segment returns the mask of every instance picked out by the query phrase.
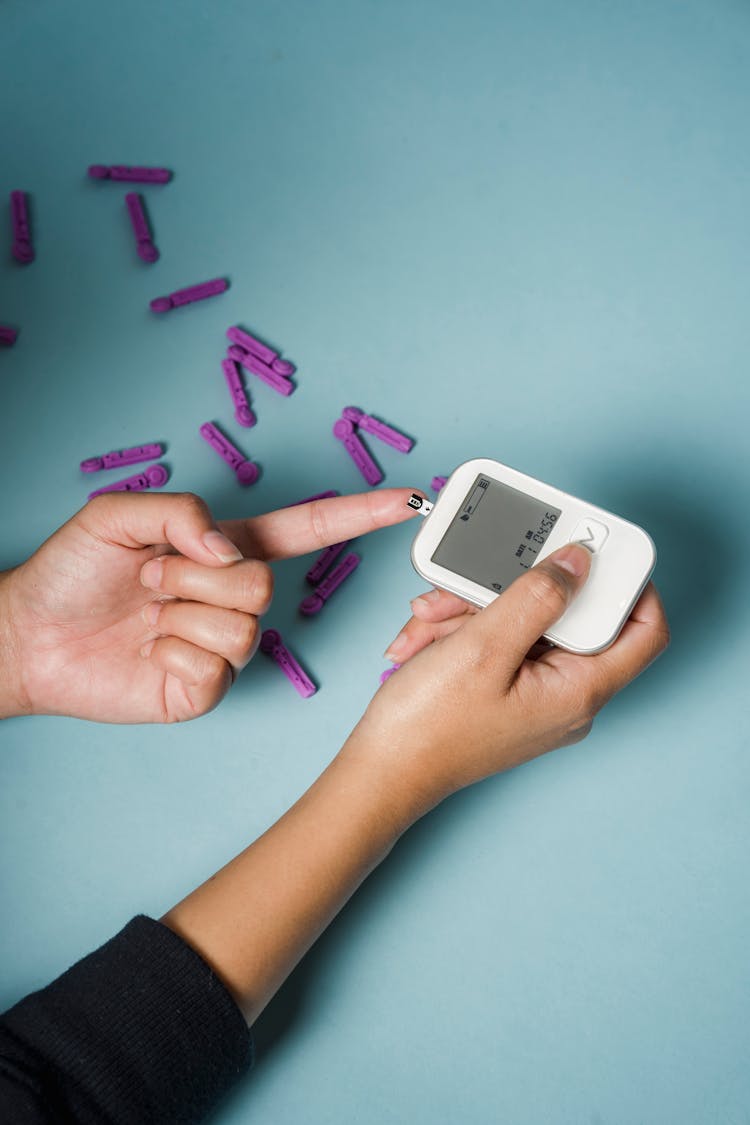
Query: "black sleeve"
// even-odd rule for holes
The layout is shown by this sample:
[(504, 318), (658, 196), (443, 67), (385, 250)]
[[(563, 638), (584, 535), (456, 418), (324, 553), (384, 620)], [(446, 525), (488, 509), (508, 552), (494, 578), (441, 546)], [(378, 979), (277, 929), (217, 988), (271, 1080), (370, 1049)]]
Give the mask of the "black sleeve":
[(243, 1016), (223, 984), (198, 954), (165, 925), (140, 915), (101, 948), (84, 958), (45, 988), (28, 996), (0, 1017), (0, 1122), (15, 1125), (104, 1125), (190, 1125), (201, 1121), (230, 1087), (252, 1064), (252, 1040)]

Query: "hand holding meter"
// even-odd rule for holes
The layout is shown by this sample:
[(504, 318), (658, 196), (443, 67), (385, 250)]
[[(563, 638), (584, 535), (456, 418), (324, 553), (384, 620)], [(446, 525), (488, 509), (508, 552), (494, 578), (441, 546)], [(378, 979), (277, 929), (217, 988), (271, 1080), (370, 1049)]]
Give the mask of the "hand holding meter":
[(594, 654), (614, 643), (651, 575), (657, 556), (650, 536), (636, 525), (489, 458), (464, 463), (452, 473), (433, 506), (416, 495), (412, 505), (428, 516), (413, 542), (411, 557), (416, 571), (434, 586), (445, 589), (478, 606), (488, 606), (516, 577), (568, 542), (579, 542), (593, 553), (589, 577), (583, 590), (545, 637), (555, 645), (579, 654)]

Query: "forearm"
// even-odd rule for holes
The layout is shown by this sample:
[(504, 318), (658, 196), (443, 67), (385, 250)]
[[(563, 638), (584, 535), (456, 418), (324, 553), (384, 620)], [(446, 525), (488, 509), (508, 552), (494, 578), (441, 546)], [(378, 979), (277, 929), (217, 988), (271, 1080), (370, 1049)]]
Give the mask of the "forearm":
[(386, 856), (398, 838), (424, 811), (407, 777), (397, 777), (383, 769), (376, 754), (370, 753), (355, 736), (297, 803), (259, 839), (176, 906), (161, 920), (198, 951), (228, 987), (249, 1022), (253, 1023), (288, 975), (365, 878)]
[(23, 685), (21, 662), (18, 640), (12, 627), (10, 604), (10, 588), (13, 570), (0, 572), (0, 719), (29, 713), (31, 707), (26, 700)]

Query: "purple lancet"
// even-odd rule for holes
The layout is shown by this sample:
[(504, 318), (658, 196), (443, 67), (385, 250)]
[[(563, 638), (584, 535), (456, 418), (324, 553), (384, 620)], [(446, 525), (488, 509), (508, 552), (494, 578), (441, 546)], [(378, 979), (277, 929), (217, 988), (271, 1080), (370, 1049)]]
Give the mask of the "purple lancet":
[(410, 438), (356, 407), (348, 406), (342, 412), (342, 417), (350, 421), (360, 429), (377, 437), (385, 443), (402, 452), (407, 453), (412, 449), (414, 443)]
[(168, 472), (165, 466), (158, 464), (150, 466), (142, 473), (108, 485), (90, 493), (87, 498), (91, 499), (101, 494), (116, 491), (139, 491), (163, 486), (168, 480)]
[(331, 545), (323, 550), (305, 575), (305, 579), (310, 585), (315, 586), (323, 577), (328, 569), (338, 557), (352, 541), (348, 540)]
[(321, 611), (325, 603), (338, 588), (354, 571), (359, 566), (361, 559), (356, 553), (350, 553), (340, 562), (316, 588), (314, 592), (301, 602), (299, 608), (300, 613), (306, 616), (314, 615)]
[(431, 481), (431, 486), (432, 490), (438, 492), (444, 487), (447, 482), (448, 477), (442, 476), (434, 476)]
[(281, 376), (254, 354), (237, 345), (231, 345), (228, 350), (228, 357), (241, 364), (244, 368), (257, 376), (268, 385), (282, 395), (287, 396), (291, 394), (295, 388), (294, 384), (290, 382), (288, 378)]
[(303, 698), (308, 698), (317, 692), (317, 688), (307, 675), (283, 642), (279, 631), (272, 629), (265, 629), (261, 636), (260, 649), (277, 663), (289, 681)]
[(0, 346), (10, 347), (15, 343), (18, 334), (16, 330), (8, 326), (0, 326)]
[(380, 676), (380, 683), (383, 684), (402, 666), (396, 662), (391, 668), (385, 670)]
[(10, 193), (10, 205), (13, 234), (12, 255), (20, 264), (28, 264), (34, 260), (35, 252), (32, 243), (28, 216), (27, 195), (24, 191), (15, 190)]
[(159, 313), (184, 305), (195, 302), (223, 293), (228, 287), (228, 282), (223, 278), (218, 278), (176, 291), (167, 296), (154, 299), (149, 303), (152, 311)]
[(127, 193), (124, 197), (136, 240), (136, 248), (138, 256), (146, 263), (152, 263), (159, 259), (159, 252), (153, 242), (149, 224), (146, 216), (143, 199), (138, 193)]
[(201, 425), (199, 432), (204, 439), (222, 458), (234, 471), (240, 485), (247, 486), (254, 484), (260, 475), (258, 466), (243, 455), (221, 432), (213, 423), (208, 422)]
[(84, 460), (79, 464), (82, 472), (92, 472), (121, 467), (158, 458), (163, 454), (164, 450), (161, 443), (152, 443), (133, 447), (119, 451), (115, 451)]
[(235, 409), (235, 419), (241, 425), (248, 428), (256, 424), (257, 419), (251, 408), (241, 379), (236, 361), (229, 359), (224, 359), (221, 365)]
[(91, 165), (88, 169), (88, 176), (97, 179), (110, 179), (114, 181), (136, 182), (153, 184), (158, 183), (168, 183), (173, 173), (168, 169), (142, 166), (121, 166)]
[(288, 504), (283, 506), (286, 507), (297, 506), (315, 501), (329, 498), (338, 497), (341, 493), (337, 490), (327, 490)]
[(383, 474), (356, 433), (354, 423), (347, 418), (339, 418), (333, 428), (333, 434), (342, 443), (366, 481), (372, 486), (376, 485), (383, 480)]
[(235, 326), (228, 329), (226, 335), (233, 344), (256, 356), (276, 374), (288, 378), (295, 372), (295, 366), (288, 361), (281, 359), (276, 351), (248, 332)]

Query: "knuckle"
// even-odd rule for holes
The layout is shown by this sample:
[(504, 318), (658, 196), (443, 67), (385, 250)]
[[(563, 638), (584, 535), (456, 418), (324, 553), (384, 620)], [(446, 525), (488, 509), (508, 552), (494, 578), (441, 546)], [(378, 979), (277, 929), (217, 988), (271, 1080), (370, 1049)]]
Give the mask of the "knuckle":
[(266, 608), (271, 600), (273, 592), (273, 575), (271, 569), (264, 563), (253, 560), (250, 565), (243, 568), (240, 592), (241, 608), (245, 610), (254, 611)]
[(227, 647), (233, 656), (242, 657), (253, 647), (258, 633), (258, 624), (255, 617), (248, 615), (241, 615), (232, 624), (227, 631)]
[(197, 670), (200, 682), (211, 682), (217, 680), (225, 675), (226, 662), (224, 658), (218, 654), (204, 650), (202, 650), (202, 656), (200, 662), (200, 666)]

